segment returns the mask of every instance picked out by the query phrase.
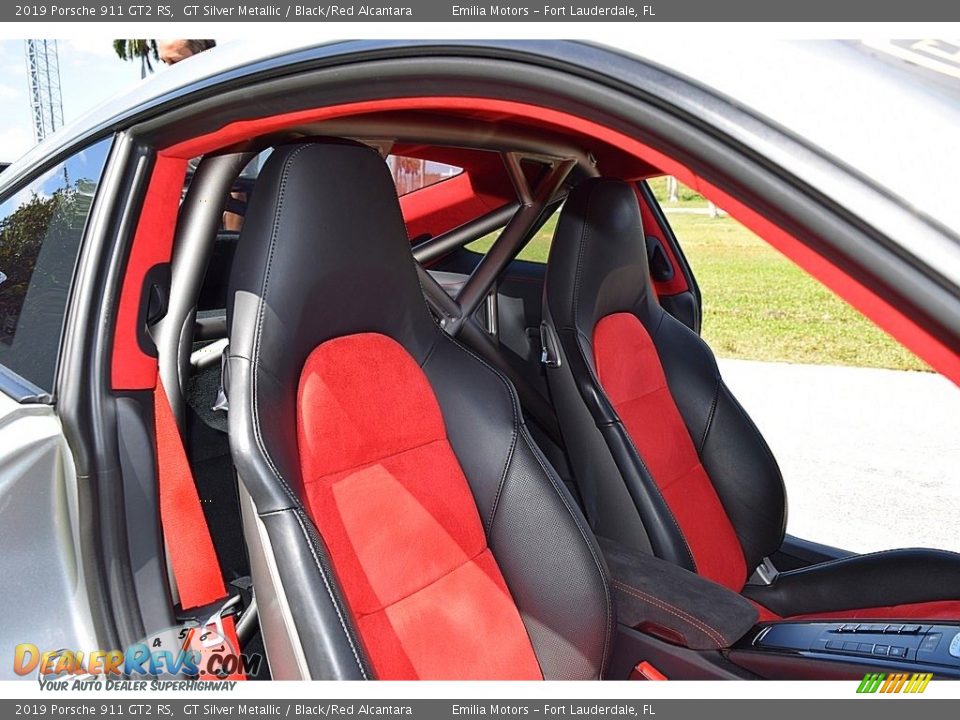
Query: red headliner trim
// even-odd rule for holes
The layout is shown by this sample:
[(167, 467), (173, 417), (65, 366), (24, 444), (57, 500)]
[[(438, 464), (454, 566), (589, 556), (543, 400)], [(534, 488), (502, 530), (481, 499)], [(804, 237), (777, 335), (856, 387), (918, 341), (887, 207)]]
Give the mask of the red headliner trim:
[[(453, 97), (410, 97), (352, 103), (233, 122), (211, 133), (160, 150), (161, 157), (186, 159), (227, 146), (260, 134), (276, 131), (297, 124), (373, 112), (408, 109), (447, 111), (469, 111), (475, 118), (479, 112), (486, 116), (524, 118), (529, 122), (557, 128), (568, 135), (572, 132), (607, 143), (656, 167), (709, 198), (796, 263), (955, 383), (960, 384), (960, 356), (938, 338), (915, 323), (912, 319), (767, 219), (720, 189), (703, 180), (682, 164), (631, 137), (591, 121), (560, 111), (512, 101), (483, 98)], [(118, 327), (114, 358), (114, 370), (142, 354), (135, 342), (135, 327)], [(139, 283), (126, 279), (121, 305), (139, 302)], [(115, 377), (114, 387), (123, 388), (126, 384)], [(131, 323), (129, 316), (125, 316), (122, 323)]]

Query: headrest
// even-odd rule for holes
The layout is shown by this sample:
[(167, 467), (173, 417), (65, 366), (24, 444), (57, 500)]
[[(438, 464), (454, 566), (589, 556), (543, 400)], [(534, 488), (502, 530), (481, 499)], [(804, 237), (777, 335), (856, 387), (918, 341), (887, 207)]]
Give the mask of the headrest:
[(418, 361), (423, 359), (437, 330), (424, 302), (391, 174), (381, 156), (372, 148), (345, 140), (323, 139), (280, 146), (269, 157), (258, 178), (240, 236), (231, 274), (228, 315), (231, 331), (231, 355), (246, 356), (282, 382), (296, 381), (306, 358), (315, 347), (330, 338), (362, 332), (379, 332), (400, 342)]
[(592, 178), (581, 183), (572, 191), (564, 204), (550, 250), (546, 283), (546, 296), (550, 314), (557, 328), (578, 328), (590, 338), (597, 320), (616, 312), (633, 312), (639, 315), (656, 307), (656, 299), (651, 284), (644, 232), (635, 188), (630, 183), (608, 178)]

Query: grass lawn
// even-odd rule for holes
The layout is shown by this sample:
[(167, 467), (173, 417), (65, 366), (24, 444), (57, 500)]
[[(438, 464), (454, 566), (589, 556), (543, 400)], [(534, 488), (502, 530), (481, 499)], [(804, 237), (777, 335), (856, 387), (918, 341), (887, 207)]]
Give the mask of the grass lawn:
[(706, 215), (686, 215), (670, 214), (669, 220), (687, 256), (702, 292), (704, 309), (702, 335), (717, 354), (723, 357), (920, 370), (928, 369), (924, 363), (838, 297), (730, 217), (712, 218)]
[(681, 183), (678, 184), (678, 201), (674, 202), (670, 202), (667, 198), (667, 180), (666, 176), (651, 178), (647, 180), (648, 185), (662, 207), (667, 208), (679, 207), (690, 208), (706, 208), (708, 204), (707, 200), (701, 195), (692, 189)]
[[(731, 218), (689, 214), (670, 214), (669, 219), (697, 278), (703, 297), (704, 313), (702, 335), (720, 357), (822, 364), (835, 364), (918, 370), (928, 369), (924, 363), (779, 253)], [(520, 259), (545, 262), (556, 221), (554, 215), (520, 254)], [(472, 243), (469, 248), (483, 253), (492, 243), (495, 234)]]
[[(516, 259), (537, 262), (546, 263), (550, 245), (558, 218), (558, 213), (554, 213), (537, 233), (518, 255)], [(466, 249), (485, 254), (499, 235), (499, 231), (497, 231), (466, 245)]]

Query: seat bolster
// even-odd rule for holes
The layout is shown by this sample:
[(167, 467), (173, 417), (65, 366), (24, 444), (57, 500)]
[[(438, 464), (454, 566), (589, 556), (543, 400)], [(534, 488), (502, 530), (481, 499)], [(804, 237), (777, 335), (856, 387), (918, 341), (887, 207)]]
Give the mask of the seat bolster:
[[(291, 509), (262, 514), (260, 519), (272, 546), (282, 550), (274, 553), (273, 558), (284, 592), (285, 601), (289, 606), (310, 675), (313, 679), (353, 680), (374, 678), (373, 670), (340, 590), (324, 544), (311, 520), (302, 510)], [(267, 623), (276, 622), (281, 613), (277, 607), (261, 607), (261, 616)], [(282, 662), (290, 662), (285, 656)]]
[[(786, 490), (778, 464), (758, 429), (723, 381), (719, 378), (712, 421), (706, 433), (700, 454), (701, 460), (736, 531), (746, 560), (749, 573), (782, 545), (786, 533), (787, 511)], [(752, 479), (750, 483), (743, 483), (744, 476)]]
[(654, 555), (690, 571), (696, 571), (696, 561), (677, 520), (643, 461), (629, 433), (621, 421), (600, 428), (602, 434), (633, 500), (647, 533)]
[(589, 527), (570, 494), (528, 434), (514, 390), (497, 371), (441, 332), (423, 367), (441, 408), (450, 444), (456, 454), (473, 493), (490, 547), (522, 618), (545, 679), (601, 679), (610, 654), (615, 618), (603, 560)]
[(496, 371), (437, 328), (434, 344), (422, 366), (440, 406), (448, 439), (468, 481), (485, 531), (489, 532), (492, 513), (516, 442), (521, 421), (519, 405), (508, 382)]
[[(566, 438), (573, 434), (599, 432), (635, 507), (651, 549), (655, 555), (691, 571), (695, 571), (695, 562), (677, 521), (638, 452), (630, 436), (610, 402), (596, 377), (589, 338), (573, 328), (556, 328), (569, 368), (550, 368), (548, 376), (552, 387), (558, 387), (564, 379), (557, 376), (568, 371), (596, 427), (578, 427), (566, 417), (562, 425)], [(589, 486), (583, 491), (585, 496), (597, 491), (596, 485), (609, 482), (609, 478), (595, 478), (588, 474), (580, 480)], [(602, 526), (602, 531), (611, 536), (611, 529)], [(598, 527), (604, 524), (598, 519)]]
[[(489, 542), (522, 617), (545, 679), (603, 680), (612, 647), (616, 617), (604, 560), (592, 533), (569, 492), (530, 438), (526, 428), (522, 427), (494, 513)], [(555, 568), (562, 571), (548, 572), (544, 568)]]
[(713, 353), (702, 339), (681, 322), (664, 312), (652, 336), (673, 398), (693, 441), (701, 461), (738, 536), (749, 572), (780, 547), (784, 539), (786, 520), (786, 492), (777, 462), (761, 434), (749, 416), (723, 382)]
[(742, 590), (745, 596), (783, 617), (896, 606), (939, 601), (957, 601), (960, 608), (960, 554), (928, 549), (907, 549), (886, 551), (839, 559), (779, 574), (769, 586), (748, 585)]

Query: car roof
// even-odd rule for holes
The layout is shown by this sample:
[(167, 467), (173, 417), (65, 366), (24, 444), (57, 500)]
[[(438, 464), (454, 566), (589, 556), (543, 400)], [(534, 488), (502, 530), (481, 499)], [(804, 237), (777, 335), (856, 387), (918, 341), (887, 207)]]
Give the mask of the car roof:
[[(951, 142), (960, 124), (960, 82), (921, 74), (901, 57), (895, 58), (863, 43), (836, 41), (761, 41), (739, 44), (719, 41), (691, 44), (645, 39), (642, 44), (621, 40), (604, 47), (689, 79), (713, 93), (732, 99), (738, 106), (760, 116), (866, 176), (929, 217), (960, 234), (960, 203), (956, 203), (956, 172), (960, 165), (960, 143)], [(30, 168), (95, 136), (121, 128), (168, 102), (218, 84), (263, 71), (356, 52), (441, 44), (444, 48), (479, 47), (499, 48), (574, 62), (588, 44), (572, 41), (345, 41), (304, 45), (277, 40), (256, 43), (228, 42), (155, 75), (89, 112), (29, 151), (0, 176), (0, 187), (14, 182)]]

